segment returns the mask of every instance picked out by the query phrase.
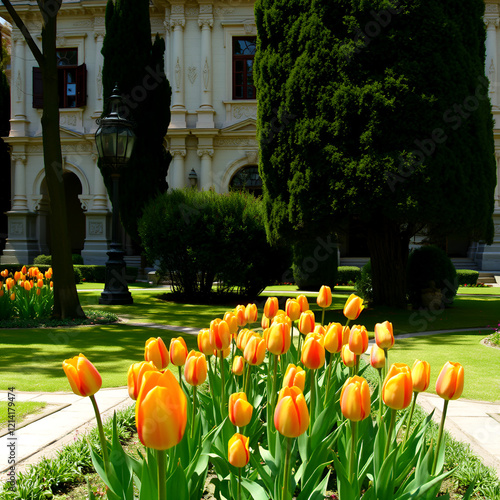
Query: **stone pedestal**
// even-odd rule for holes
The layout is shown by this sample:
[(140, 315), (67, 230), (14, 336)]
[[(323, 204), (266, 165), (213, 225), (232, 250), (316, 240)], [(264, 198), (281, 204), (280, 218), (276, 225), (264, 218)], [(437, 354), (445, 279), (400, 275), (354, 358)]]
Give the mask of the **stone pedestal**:
[(40, 254), (40, 250), (36, 233), (36, 214), (29, 212), (17, 212), (11, 211), (7, 212), (8, 220), (8, 238), (6, 241), (6, 245), (1, 258), (1, 264), (20, 264), (27, 265), (32, 264), (35, 257)]
[(81, 253), (86, 265), (104, 265), (108, 259), (107, 254), (109, 247), (110, 241), (111, 215), (109, 211), (93, 211), (86, 213), (86, 236), (84, 244), (84, 248)]

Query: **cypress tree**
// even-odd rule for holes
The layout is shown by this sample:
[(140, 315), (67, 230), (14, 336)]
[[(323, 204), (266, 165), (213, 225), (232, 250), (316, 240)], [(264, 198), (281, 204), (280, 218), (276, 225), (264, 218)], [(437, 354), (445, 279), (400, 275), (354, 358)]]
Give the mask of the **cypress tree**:
[[(164, 72), (164, 60), (165, 42), (157, 35), (153, 44), (151, 40), (151, 31), (148, 0), (108, 0), (106, 12), (106, 32), (102, 52), (104, 57), (103, 74), (103, 90), (105, 99), (109, 98), (115, 85), (118, 84), (124, 103), (120, 111), (121, 115), (133, 121), (137, 138), (132, 156), (128, 164), (121, 173), (120, 182), (120, 211), (122, 223), (129, 234), (134, 240), (138, 240), (137, 221), (142, 213), (145, 202), (168, 188), (166, 177), (171, 157), (164, 147), (163, 143), (170, 120), (170, 105), (171, 89)], [(111, 192), (111, 177), (99, 163), (109, 192)], [(106, 100), (103, 112), (103, 116), (110, 110)]]
[(484, 76), (485, 40), (483, 0), (462, 0), (438, 2), (431, 0), (257, 0), (255, 9), (258, 32), (258, 46), (255, 65), (259, 106), (258, 127), (261, 147), (260, 172), (263, 179), (268, 235), (272, 239), (284, 236), (293, 241), (303, 234), (315, 234), (337, 229), (349, 218), (356, 218), (366, 233), (372, 265), (375, 303), (405, 307), (405, 273), (410, 237), (424, 228), (443, 235), (457, 232), (490, 242), (492, 238), (493, 195), (496, 182), (491, 107), (488, 97), (488, 83)]

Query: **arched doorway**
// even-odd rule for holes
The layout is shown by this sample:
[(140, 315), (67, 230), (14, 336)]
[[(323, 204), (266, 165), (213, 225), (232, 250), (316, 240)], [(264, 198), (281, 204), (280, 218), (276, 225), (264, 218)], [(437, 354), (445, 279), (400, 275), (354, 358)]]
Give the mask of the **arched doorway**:
[(232, 177), (229, 183), (229, 190), (246, 191), (257, 197), (262, 195), (262, 180), (259, 174), (257, 165), (248, 165), (239, 169)]

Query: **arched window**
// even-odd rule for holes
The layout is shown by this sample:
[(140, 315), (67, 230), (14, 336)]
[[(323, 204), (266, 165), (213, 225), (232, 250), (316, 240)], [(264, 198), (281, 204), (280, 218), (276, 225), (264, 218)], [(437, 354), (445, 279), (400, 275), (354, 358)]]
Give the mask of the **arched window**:
[(262, 180), (259, 175), (257, 165), (249, 165), (238, 170), (233, 176), (230, 181), (229, 186), (231, 190), (243, 191), (248, 191), (257, 197), (262, 195)]

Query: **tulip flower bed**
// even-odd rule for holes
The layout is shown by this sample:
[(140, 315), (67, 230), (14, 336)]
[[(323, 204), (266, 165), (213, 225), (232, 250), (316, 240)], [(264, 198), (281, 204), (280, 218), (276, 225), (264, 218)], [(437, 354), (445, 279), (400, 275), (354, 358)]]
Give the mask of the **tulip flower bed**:
[(40, 272), (37, 267), (30, 267), (28, 270), (24, 265), (22, 270), (14, 273), (13, 275), (6, 269), (0, 272), (1, 279), (0, 286), (0, 320), (5, 320), (16, 316), (22, 319), (44, 318), (50, 316), (53, 305), (53, 293), (52, 272), (51, 268), (44, 273)]
[[(431, 420), (430, 416), (414, 426), (412, 420), (418, 394), (428, 388), (431, 368), (426, 361), (416, 360), (412, 368), (402, 363), (389, 364), (389, 350), (394, 346), (393, 325), (387, 321), (375, 324), (376, 347), (371, 352), (370, 363), (379, 372), (379, 383), (371, 389), (360, 368), (360, 357), (368, 348), (368, 335), (365, 326), (348, 323), (356, 321), (363, 309), (363, 301), (352, 294), (344, 306), (345, 325), (337, 323), (324, 324), (324, 312), (333, 303), (329, 287), (322, 287), (316, 301), (322, 312), (319, 324), (305, 296), (289, 299), (284, 310), (280, 310), (275, 296), (267, 299), (259, 327), (257, 307), (253, 304), (242, 305), (216, 319), (198, 334), (198, 351), (188, 350), (182, 337), (172, 339), (168, 349), (161, 338), (150, 338), (145, 345), (145, 361), (134, 363), (128, 370), (129, 396), (136, 401), (136, 423), (139, 439), (146, 448), (140, 456), (132, 457), (125, 453), (115, 431), (110, 442), (105, 438), (94, 395), (103, 384), (99, 372), (83, 354), (63, 361), (63, 367), (74, 393), (91, 398), (100, 431), (101, 452), (91, 451), (93, 464), (106, 485), (108, 499), (199, 499), (203, 497), (209, 465), (213, 468), (214, 497), (221, 499), (321, 499), (334, 483), (340, 500), (400, 499), (435, 498), (443, 481), (451, 472), (444, 469), (443, 428), (449, 401), (461, 397), (465, 373), (460, 363), (446, 362), (438, 377), (435, 390), (443, 399), (443, 414), (436, 442), (427, 440)], [(179, 380), (166, 368), (170, 363), (177, 368)], [(300, 331), (297, 348), (292, 337)]]

